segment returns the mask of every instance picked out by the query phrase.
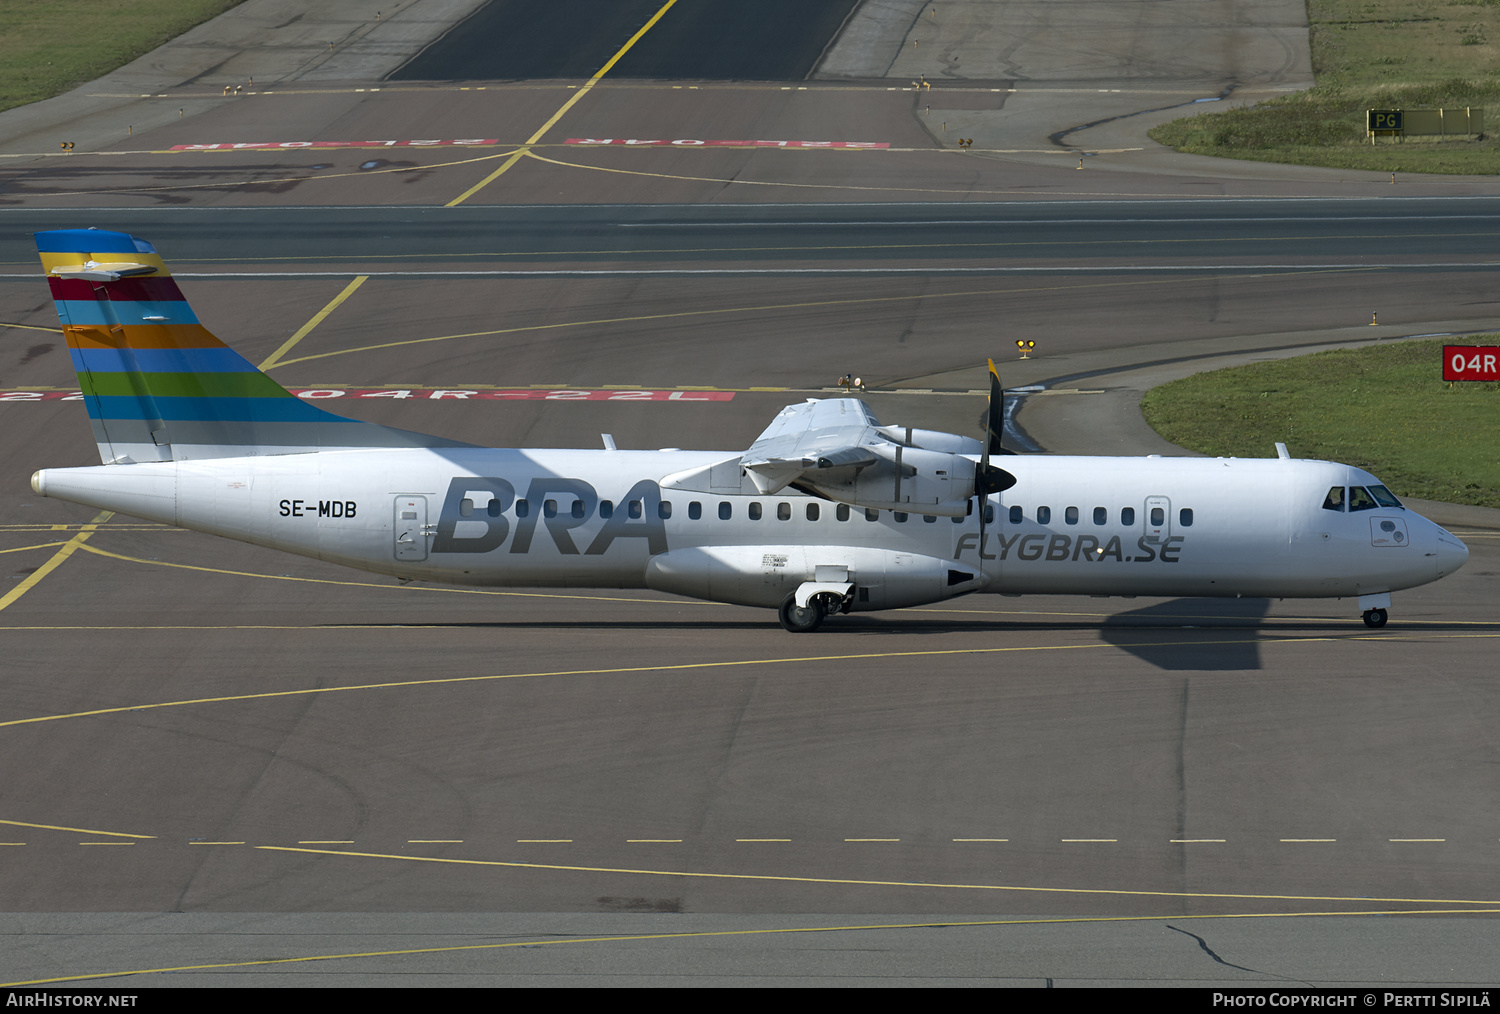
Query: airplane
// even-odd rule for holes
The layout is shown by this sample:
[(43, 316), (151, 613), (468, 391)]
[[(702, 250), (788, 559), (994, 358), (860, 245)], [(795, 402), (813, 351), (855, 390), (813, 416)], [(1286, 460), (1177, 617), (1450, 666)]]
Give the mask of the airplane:
[(35, 493), (409, 580), (477, 585), (649, 589), (713, 601), (775, 609), (787, 632), (813, 632), (831, 615), (917, 606), (972, 593), (1355, 598), (1368, 627), (1386, 624), (1391, 592), (1431, 582), (1460, 568), (1469, 554), (1462, 541), (1399, 502), (1371, 473), (1345, 464), (1291, 458), (1283, 445), (1268, 459), (1011, 455), (1001, 446), (1004, 393), (992, 360), (984, 439), (879, 423), (867, 405), (852, 396), (809, 400), (785, 408), (745, 451), (621, 450), (604, 434), (604, 449), (493, 449), (340, 417), (291, 394), (201, 325), (153, 245), (123, 232), (76, 229), (36, 233), (37, 247), (64, 329), (103, 465), (39, 470), (30, 480)]

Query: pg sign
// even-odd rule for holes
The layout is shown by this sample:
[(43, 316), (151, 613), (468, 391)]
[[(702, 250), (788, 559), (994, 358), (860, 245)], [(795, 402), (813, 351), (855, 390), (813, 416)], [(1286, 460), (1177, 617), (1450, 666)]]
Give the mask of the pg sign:
[(1500, 381), (1500, 346), (1443, 346), (1443, 379), (1447, 381)]

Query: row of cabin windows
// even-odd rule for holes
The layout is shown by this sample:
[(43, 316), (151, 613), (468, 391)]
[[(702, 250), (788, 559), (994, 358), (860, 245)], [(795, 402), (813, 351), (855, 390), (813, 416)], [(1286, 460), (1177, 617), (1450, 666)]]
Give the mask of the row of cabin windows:
[[(1119, 513), (1119, 522), (1124, 528), (1135, 525), (1136, 508), (1124, 506)], [(631, 500), (624, 505), (630, 519), (642, 518), (644, 509), (642, 500)], [(1106, 526), (1109, 522), (1109, 510), (1103, 507), (1096, 507), (1091, 511), (1094, 526)], [(1153, 506), (1148, 512), (1151, 527), (1160, 527), (1165, 524), (1165, 509)], [(1063, 522), (1068, 525), (1080, 524), (1080, 508), (1073, 506), (1063, 508)], [(776, 504), (776, 518), (783, 521), (792, 520), (792, 503), (783, 501)], [(1035, 508), (1035, 520), (1044, 526), (1052, 522), (1052, 509), (1046, 505)], [(854, 514), (848, 504), (836, 504), (833, 513), (838, 521), (847, 523)], [(805, 516), (808, 521), (818, 521), (821, 516), (821, 502), (810, 502), (805, 505)], [(542, 515), (547, 518), (557, 517), (559, 510), (558, 500), (545, 499), (542, 506)], [(1018, 524), (1024, 522), (1024, 511), (1021, 505), (1010, 505), (1008, 512), (1009, 523)], [(763, 518), (763, 505), (753, 500), (747, 506), (747, 517), (753, 521)], [(1191, 527), (1194, 520), (1192, 508), (1181, 508), (1177, 524), (1182, 527)], [(612, 518), (616, 506), (611, 500), (600, 500), (599, 516), (604, 519)], [(719, 520), (732, 520), (733, 504), (722, 500), (717, 507)], [(669, 520), (673, 511), (673, 502), (664, 500), (657, 503), (657, 516)], [(515, 512), (518, 519), (529, 516), (531, 507), (527, 499), (515, 500)], [(702, 504), (698, 501), (690, 501), (686, 510), (690, 520), (702, 519)], [(569, 515), (577, 520), (585, 517), (584, 501), (573, 499)], [(860, 507), (865, 520), (871, 522), (879, 520), (879, 510)], [(461, 503), (460, 514), (466, 517), (473, 515), (473, 503), (466, 499)], [(995, 505), (985, 505), (985, 522), (995, 522)], [(499, 514), (499, 501), (491, 500), (486, 511), (493, 517)], [(894, 511), (893, 516), (898, 523), (905, 523), (910, 516), (908, 512)], [(923, 514), (924, 523), (936, 523), (937, 516)], [(951, 517), (953, 523), (963, 523), (964, 517)]]
[[(1161, 528), (1166, 522), (1166, 509), (1157, 505), (1149, 510), (1149, 523), (1154, 528)], [(1096, 527), (1109, 525), (1109, 508), (1097, 506), (1092, 509), (1092, 522)], [(1063, 509), (1062, 521), (1069, 526), (1079, 524), (1081, 519), (1080, 507), (1068, 506)], [(1132, 507), (1122, 507), (1119, 513), (1119, 524), (1127, 529), (1136, 523), (1136, 510)], [(1035, 521), (1046, 526), (1052, 522), (1052, 507), (1039, 505), (1035, 510)], [(1008, 521), (1012, 524), (1021, 524), (1025, 519), (1023, 506), (1011, 505), (1008, 510)], [(1194, 520), (1194, 513), (1192, 508), (1180, 508), (1178, 521), (1179, 527), (1192, 527)], [(994, 508), (986, 506), (986, 522), (994, 522)]]

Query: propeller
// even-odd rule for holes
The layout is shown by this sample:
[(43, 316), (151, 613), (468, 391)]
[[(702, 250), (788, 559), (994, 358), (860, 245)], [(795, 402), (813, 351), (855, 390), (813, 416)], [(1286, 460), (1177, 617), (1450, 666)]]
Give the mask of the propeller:
[(989, 388), (988, 405), (985, 420), (985, 433), (984, 448), (976, 472), (974, 485), (979, 511), (979, 552), (982, 564), (985, 539), (986, 516), (989, 495), (1009, 489), (1017, 483), (1014, 475), (989, 463), (990, 456), (1010, 453), (1003, 448), (1004, 400), (1003, 389), (993, 359), (988, 359)]

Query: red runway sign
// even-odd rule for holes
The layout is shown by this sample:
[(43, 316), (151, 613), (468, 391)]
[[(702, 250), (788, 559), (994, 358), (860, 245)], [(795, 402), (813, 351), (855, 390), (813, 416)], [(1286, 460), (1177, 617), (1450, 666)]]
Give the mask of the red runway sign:
[(1443, 379), (1449, 381), (1500, 381), (1500, 346), (1445, 346), (1443, 350)]

